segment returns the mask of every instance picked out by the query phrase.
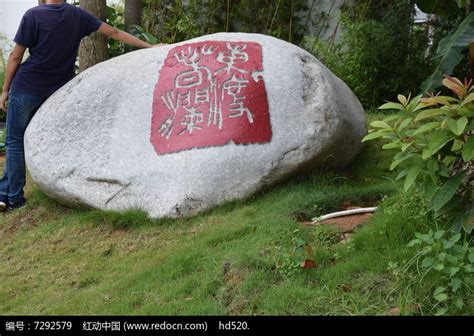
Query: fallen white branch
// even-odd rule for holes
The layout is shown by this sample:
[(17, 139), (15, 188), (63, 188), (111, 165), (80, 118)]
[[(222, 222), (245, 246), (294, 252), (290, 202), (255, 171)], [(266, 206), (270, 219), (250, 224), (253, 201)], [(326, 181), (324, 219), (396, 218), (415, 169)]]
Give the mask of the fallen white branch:
[(321, 216), (322, 217), (316, 217), (312, 219), (312, 224), (316, 224), (322, 221), (329, 219), (345, 216), (360, 214), (368, 213), (372, 213), (376, 211), (378, 207), (371, 207), (367, 208), (360, 208), (342, 211), (336, 212)]

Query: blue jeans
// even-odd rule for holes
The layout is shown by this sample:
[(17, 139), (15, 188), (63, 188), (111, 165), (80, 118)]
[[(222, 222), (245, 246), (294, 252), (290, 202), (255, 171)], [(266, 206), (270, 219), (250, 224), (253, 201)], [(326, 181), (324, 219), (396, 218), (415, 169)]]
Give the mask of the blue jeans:
[(0, 180), (0, 201), (13, 205), (24, 202), (24, 194), (23, 190), (26, 180), (24, 149), (24, 133), (32, 117), (47, 97), (39, 97), (12, 91), (9, 95), (6, 129), (7, 127), (6, 148), (6, 161), (3, 176)]

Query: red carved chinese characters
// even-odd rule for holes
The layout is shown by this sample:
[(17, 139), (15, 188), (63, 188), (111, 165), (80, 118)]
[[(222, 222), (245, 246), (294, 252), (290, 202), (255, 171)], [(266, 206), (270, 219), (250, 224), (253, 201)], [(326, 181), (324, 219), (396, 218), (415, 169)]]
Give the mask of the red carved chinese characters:
[(252, 144), (270, 142), (272, 135), (265, 84), (263, 79), (262, 50), (260, 44), (252, 42), (233, 42), (207, 41), (183, 45), (170, 50), (166, 59), (154, 92), (151, 140), (157, 154), (171, 153), (183, 150), (213, 146), (222, 146), (232, 141), (236, 144)]

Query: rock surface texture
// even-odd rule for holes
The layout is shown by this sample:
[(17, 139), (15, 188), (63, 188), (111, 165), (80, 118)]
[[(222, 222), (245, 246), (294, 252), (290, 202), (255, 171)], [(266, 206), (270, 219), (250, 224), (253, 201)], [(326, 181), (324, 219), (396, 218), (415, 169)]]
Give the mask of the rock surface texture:
[(97, 65), (80, 74), (48, 99), (34, 117), (27, 130), (25, 140), (27, 165), (33, 179), (46, 194), (64, 204), (110, 210), (142, 209), (154, 218), (189, 216), (229, 200), (244, 198), (302, 169), (325, 165), (340, 168), (350, 163), (361, 149), (361, 139), (366, 133), (366, 120), (362, 106), (348, 87), (310, 54), (293, 45), (271, 37), (256, 34), (220, 33), (168, 46), (137, 51)]

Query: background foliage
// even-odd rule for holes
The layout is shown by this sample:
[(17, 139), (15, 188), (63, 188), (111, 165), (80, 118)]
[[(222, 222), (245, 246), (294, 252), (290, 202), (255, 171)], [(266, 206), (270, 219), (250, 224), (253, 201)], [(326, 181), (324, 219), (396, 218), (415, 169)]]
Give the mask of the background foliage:
[(368, 1), (359, 1), (355, 7), (348, 7), (342, 17), (343, 36), (341, 40), (333, 44), (318, 40), (309, 40), (310, 46), (306, 46), (351, 87), (365, 107), (370, 109), (379, 105), (381, 101), (393, 98), (396, 92), (417, 92), (419, 85), (427, 76), (430, 72), (431, 64), (427, 55), (428, 37), (427, 28), (414, 22), (415, 11), (414, 2), (410, 0), (397, 1), (394, 5), (392, 1), (383, 0), (378, 2)]
[[(424, 23), (415, 23), (415, 6), (420, 0), (382, 1), (363, 0), (352, 2), (347, 0), (340, 9), (332, 2), (321, 0), (274, 0), (252, 1), (248, 0), (224, 1), (211, 0), (197, 1), (145, 0), (141, 27), (136, 27), (134, 34), (150, 42), (173, 43), (216, 32), (243, 32), (267, 34), (290, 42), (305, 48), (324, 62), (331, 70), (348, 84), (368, 110), (375, 108), (384, 100), (393, 100), (398, 92), (415, 94), (420, 91), (420, 85), (435, 69), (437, 61), (434, 57), (440, 40), (460, 24), (466, 13), (456, 5), (434, 7), (436, 13), (440, 12), (445, 16), (434, 16)], [(458, 78), (464, 78), (469, 70), (467, 56), (453, 72)], [(335, 31), (328, 31), (329, 21), (337, 22)], [(430, 1), (420, 1), (425, 8), (430, 8)]]
[(172, 43), (215, 32), (243, 32), (262, 33), (284, 39), (298, 44), (302, 41), (305, 18), (300, 14), (308, 11), (308, 5), (306, 0), (264, 0), (260, 1), (242, 0), (229, 1), (207, 0), (202, 1), (192, 0), (185, 6), (182, 1), (161, 0), (157, 1), (146, 0), (144, 8), (143, 25), (146, 31), (154, 35), (161, 41), (167, 43)]

